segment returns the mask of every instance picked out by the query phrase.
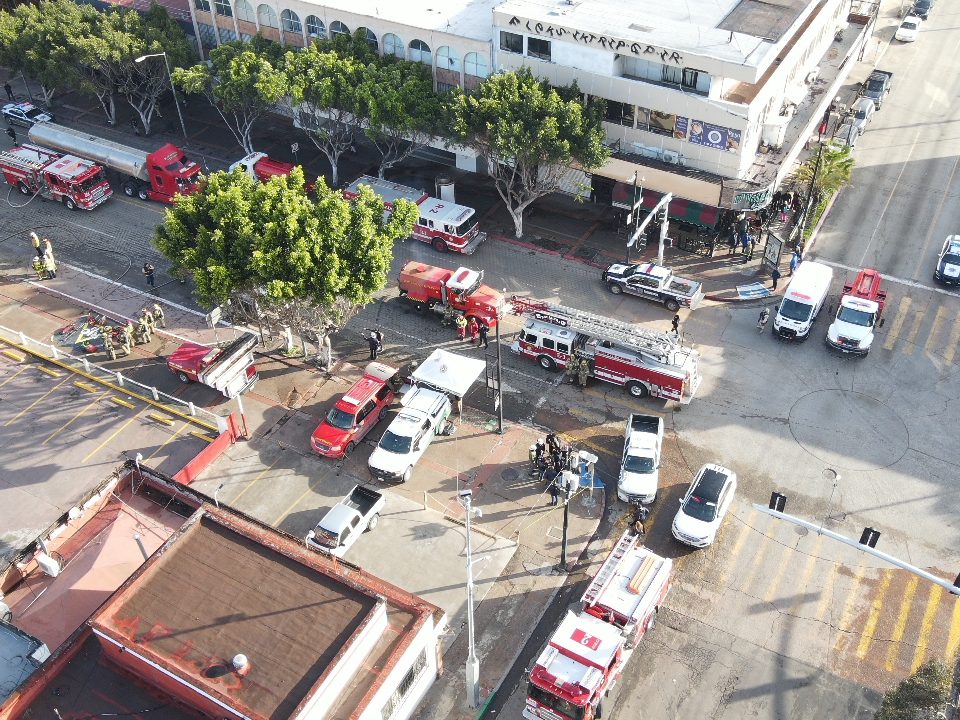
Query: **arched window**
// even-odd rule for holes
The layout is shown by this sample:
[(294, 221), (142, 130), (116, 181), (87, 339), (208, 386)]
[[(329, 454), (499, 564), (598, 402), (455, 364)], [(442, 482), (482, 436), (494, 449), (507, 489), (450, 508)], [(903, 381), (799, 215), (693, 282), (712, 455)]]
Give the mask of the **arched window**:
[(284, 9), (281, 14), (281, 20), (284, 32), (293, 33), (302, 33), (302, 26), (299, 18), (297, 14), (289, 9)]
[(235, 0), (234, 8), (237, 19), (251, 23), (255, 22), (255, 16), (252, 8), (248, 1), (249, 0)]
[(416, 62), (420, 62), (428, 65), (432, 65), (432, 58), (431, 51), (428, 45), (422, 41), (418, 40), (412, 40), (409, 46), (410, 50), (410, 60)]
[(349, 36), (350, 32), (349, 28), (343, 23), (339, 21), (333, 21), (330, 26), (331, 37), (335, 37), (341, 35)]
[(210, 12), (211, 7), (210, 6), (209, 0), (194, 0), (195, 9), (206, 12)]
[(477, 77), (484, 78), (488, 77), (489, 73), (488, 64), (485, 56), (478, 53), (473, 52), (466, 55), (464, 61), (464, 68), (465, 74)]
[(405, 58), (405, 46), (401, 38), (396, 35), (391, 33), (388, 33), (383, 36), (383, 55), (392, 55), (401, 58)]
[(273, 8), (265, 4), (258, 5), (257, 13), (258, 21), (261, 27), (275, 28), (279, 27), (276, 13)]
[(458, 55), (448, 46), (443, 46), (437, 50), (437, 68), (454, 72), (460, 72), (460, 60)]
[[(215, 6), (217, 14), (227, 17), (233, 17), (233, 11), (229, 0), (215, 0)], [(232, 41), (224, 40), (224, 42), (230, 42)]]
[(308, 37), (313, 38), (326, 38), (326, 29), (324, 23), (316, 15), (311, 15), (306, 17), (306, 29)]
[(370, 46), (374, 52), (379, 52), (379, 45), (377, 37), (372, 31), (364, 27), (360, 27), (356, 32), (362, 32), (367, 42)]

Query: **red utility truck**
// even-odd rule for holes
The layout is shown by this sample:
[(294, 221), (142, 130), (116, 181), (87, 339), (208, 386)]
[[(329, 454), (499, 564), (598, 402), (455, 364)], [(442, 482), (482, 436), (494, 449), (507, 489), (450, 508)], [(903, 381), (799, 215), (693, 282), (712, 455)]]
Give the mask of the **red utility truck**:
[(484, 273), (463, 267), (453, 270), (432, 266), (416, 261), (410, 261), (401, 270), (399, 280), (399, 295), (413, 303), (418, 311), (424, 308), (443, 314), (449, 308), (462, 313), (469, 320), (472, 316), (492, 329), (502, 315), (504, 300), (502, 293), (482, 283)]
[(295, 166), (293, 164), (270, 159), (264, 152), (254, 152), (231, 164), (228, 169), (230, 173), (239, 168), (256, 180), (266, 183), (271, 177), (289, 175)]
[(63, 203), (66, 208), (72, 210), (79, 208), (91, 210), (106, 201), (112, 194), (112, 190), (105, 177), (104, 169), (96, 163), (70, 155), (62, 155), (34, 145), (25, 144), (0, 153), (0, 171), (9, 185), (17, 187), (24, 195), (38, 195)]
[(355, 180), (342, 191), (346, 199), (355, 199), (359, 193), (359, 185), (367, 185), (377, 194), (382, 197), (389, 211), (398, 199), (406, 199), (418, 206), (420, 214), (413, 230), (413, 238), (430, 245), (439, 252), (451, 251), (470, 255), (486, 238), (486, 233), (479, 232), (474, 209), (431, 197), (425, 191), (365, 175)]
[(107, 168), (120, 174), (123, 178), (121, 188), (128, 197), (137, 196), (141, 199), (172, 203), (177, 194), (188, 195), (196, 191), (201, 169), (197, 163), (189, 160), (181, 149), (171, 144), (166, 144), (151, 153), (113, 141), (97, 137), (81, 130), (46, 122), (33, 125), (27, 133), (32, 142), (99, 163)]
[(254, 333), (245, 333), (224, 347), (211, 347), (190, 342), (185, 343), (166, 359), (169, 369), (184, 383), (197, 382), (216, 389), (228, 398), (232, 398), (252, 388), (258, 380), (258, 373), (254, 361), (253, 349), (259, 340)]
[(887, 294), (882, 288), (882, 277), (876, 269), (863, 269), (858, 274), (853, 283), (845, 284), (835, 318), (827, 332), (826, 341), (828, 345), (845, 353), (867, 355), (874, 339), (874, 328), (882, 326), (884, 321), (882, 316)]
[(529, 675), (528, 693), (522, 715), (529, 720), (589, 720), (602, 717), (602, 700), (612, 690), (645, 632), (653, 627), (656, 615), (670, 588), (672, 561), (654, 554), (640, 544), (640, 537), (628, 530), (620, 539), (584, 594), (580, 613), (568, 612), (538, 658)]
[(588, 376), (625, 387), (632, 396), (640, 398), (648, 396), (676, 400), (684, 404), (692, 400), (702, 380), (699, 370), (699, 352), (683, 345), (676, 335), (643, 328), (583, 311), (515, 296), (511, 301), (511, 311), (515, 314), (525, 314), (528, 318), (511, 351), (538, 361), (547, 370), (565, 369), (572, 357), (588, 363)]

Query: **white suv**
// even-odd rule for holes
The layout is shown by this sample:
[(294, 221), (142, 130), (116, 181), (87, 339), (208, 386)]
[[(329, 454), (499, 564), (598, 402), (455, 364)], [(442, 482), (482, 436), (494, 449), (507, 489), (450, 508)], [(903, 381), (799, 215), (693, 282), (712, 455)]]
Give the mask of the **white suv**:
[(402, 409), (385, 431), (368, 461), (369, 470), (374, 477), (381, 481), (406, 482), (411, 478), (413, 467), (422, 456), (434, 437), (446, 430), (448, 417), (451, 413), (450, 399), (443, 393), (417, 386), (401, 398)]
[(684, 497), (680, 502), (681, 507), (674, 519), (672, 527), (672, 535), (682, 543), (700, 548), (709, 546), (715, 541), (716, 535), (723, 520), (732, 503), (737, 485), (736, 474), (731, 470), (716, 464), (705, 464), (697, 473)]

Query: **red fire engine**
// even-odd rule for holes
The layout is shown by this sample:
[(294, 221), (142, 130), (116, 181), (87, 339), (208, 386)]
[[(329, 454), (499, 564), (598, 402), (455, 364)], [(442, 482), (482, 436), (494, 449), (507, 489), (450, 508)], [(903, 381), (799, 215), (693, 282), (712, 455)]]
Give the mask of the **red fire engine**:
[(684, 404), (691, 402), (702, 380), (699, 371), (699, 352), (685, 347), (676, 335), (647, 329), (583, 311), (515, 296), (511, 301), (513, 314), (527, 314), (528, 319), (512, 348), (514, 352), (537, 360), (546, 370), (564, 369), (572, 357), (587, 361), (591, 377), (625, 387), (635, 397), (651, 396), (677, 400)]
[(41, 195), (64, 204), (70, 210), (78, 208), (91, 210), (106, 201), (112, 194), (112, 190), (105, 176), (104, 169), (96, 163), (70, 155), (61, 154), (33, 145), (25, 144), (0, 153), (0, 171), (9, 185), (16, 187), (25, 195)]
[(365, 175), (358, 178), (343, 190), (344, 197), (351, 200), (357, 198), (360, 184), (369, 186), (375, 193), (382, 197), (389, 211), (397, 199), (406, 199), (418, 206), (420, 215), (414, 227), (412, 236), (422, 242), (430, 244), (439, 252), (451, 251), (470, 255), (486, 238), (486, 233), (479, 232), (474, 209), (434, 198), (418, 189)]
[(449, 307), (465, 315), (468, 319), (474, 317), (492, 330), (502, 314), (504, 299), (502, 293), (482, 283), (484, 273), (463, 267), (453, 270), (432, 266), (416, 261), (409, 261), (401, 270), (398, 284), (400, 296), (414, 303), (418, 310), (425, 308), (442, 314)]
[(581, 613), (568, 612), (540, 655), (529, 675), (528, 693), (522, 715), (529, 720), (589, 720), (602, 717), (601, 701), (613, 688), (645, 632), (653, 627), (655, 617), (669, 590), (671, 582), (672, 561), (655, 555), (640, 544), (640, 537), (631, 531), (626, 531), (583, 595)]

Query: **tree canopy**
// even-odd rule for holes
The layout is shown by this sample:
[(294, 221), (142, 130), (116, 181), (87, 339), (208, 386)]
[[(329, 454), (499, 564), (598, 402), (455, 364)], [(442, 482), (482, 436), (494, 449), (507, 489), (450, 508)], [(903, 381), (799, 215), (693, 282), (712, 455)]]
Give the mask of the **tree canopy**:
[(559, 90), (550, 86), (546, 81), (535, 78), (527, 68), (491, 76), (472, 94), (457, 93), (450, 107), (451, 131), (457, 140), (475, 149), (486, 161), (488, 173), (514, 221), (516, 237), (522, 237), (524, 210), (535, 200), (559, 189), (560, 181), (573, 161), (587, 170), (601, 166), (610, 155), (603, 142), (605, 136), (601, 124), (603, 105), (597, 102), (584, 106), (575, 87)]

